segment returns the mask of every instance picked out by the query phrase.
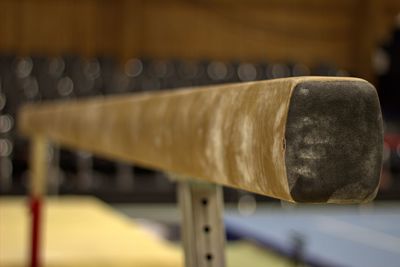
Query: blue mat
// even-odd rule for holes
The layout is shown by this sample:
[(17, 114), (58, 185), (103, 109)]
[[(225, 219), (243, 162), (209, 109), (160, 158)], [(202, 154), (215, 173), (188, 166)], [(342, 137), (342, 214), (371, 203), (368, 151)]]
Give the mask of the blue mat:
[(299, 259), (312, 266), (342, 266), (359, 267), (400, 266), (400, 205), (392, 205), (388, 206), (376, 206), (366, 210), (351, 206), (338, 207), (334, 206), (297, 208), (286, 210), (278, 208), (258, 208), (256, 212), (248, 217), (232, 211), (226, 212), (225, 222), (228, 235), (251, 240), (263, 246), (267, 247), (285, 255)]

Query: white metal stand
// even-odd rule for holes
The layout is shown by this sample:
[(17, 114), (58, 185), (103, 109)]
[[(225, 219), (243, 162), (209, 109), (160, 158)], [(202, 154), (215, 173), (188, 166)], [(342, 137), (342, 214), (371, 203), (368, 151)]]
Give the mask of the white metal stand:
[(178, 187), (178, 195), (180, 207), (182, 214), (182, 238), (184, 247), (185, 259), (185, 266), (190, 267), (225, 267), (225, 253), (224, 249), (225, 239), (225, 234), (223, 218), (223, 199), (222, 190), (220, 186), (214, 184), (193, 182), (189, 181), (180, 181)]

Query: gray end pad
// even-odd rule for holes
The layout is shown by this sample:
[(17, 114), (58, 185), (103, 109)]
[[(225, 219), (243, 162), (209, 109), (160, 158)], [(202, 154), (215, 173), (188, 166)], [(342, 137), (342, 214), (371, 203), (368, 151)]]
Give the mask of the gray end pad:
[(298, 202), (323, 202), (342, 203), (367, 201), (375, 196), (379, 182), (382, 160), (383, 136), (381, 111), (375, 88), (367, 82), (361, 81), (342, 81), (326, 82), (310, 81), (299, 84), (294, 90), (290, 103), (285, 135), (286, 139), (286, 164), (289, 186), (293, 199)]

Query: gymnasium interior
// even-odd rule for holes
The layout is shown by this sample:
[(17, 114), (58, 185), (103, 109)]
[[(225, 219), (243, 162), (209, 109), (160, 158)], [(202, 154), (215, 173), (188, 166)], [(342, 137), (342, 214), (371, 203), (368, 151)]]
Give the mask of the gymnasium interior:
[[(0, 267), (30, 266), (35, 267), (109, 266), (170, 267), (253, 266), (400, 266), (400, 0), (73, 0), (0, 0)], [(373, 199), (352, 201), (309, 201), (318, 203), (299, 203), (281, 193), (263, 193), (250, 183), (239, 184), (229, 178), (222, 182), (216, 171), (208, 177), (193, 177), (176, 167), (191, 162), (194, 173), (203, 166), (192, 156), (197, 154), (196, 134), (188, 135), (182, 126), (182, 142), (172, 138), (167, 152), (154, 150), (160, 140), (149, 129), (176, 129), (174, 118), (155, 126), (147, 110), (155, 107), (143, 103), (143, 110), (124, 108), (130, 100), (140, 106), (147, 98), (169, 96), (183, 97), (203, 93), (205, 98), (234, 86), (239, 90), (276, 79), (290, 80), (319, 76), (328, 80), (360, 78), (376, 89), (380, 107), (377, 117), (383, 119), (383, 137), (378, 145), (359, 136), (347, 134), (345, 141), (331, 148), (338, 151), (350, 143), (361, 143), (362, 151), (374, 150), (381, 155)], [(207, 113), (194, 99), (192, 107), (181, 99), (174, 104), (176, 111), (190, 109), (193, 114), (208, 114), (212, 120), (230, 120), (231, 116), (221, 117), (216, 113)], [(140, 140), (130, 142), (113, 133), (125, 128), (140, 135)], [(80, 132), (93, 134), (69, 135), (64, 129), (74, 128), (74, 117)], [(224, 155), (229, 162), (243, 148), (239, 145)], [(197, 213), (201, 208), (193, 202), (198, 197), (202, 205), (211, 207), (208, 214)], [(95, 110), (103, 106), (105, 111), (93, 115), (83, 108), (86, 103)], [(337, 161), (357, 165), (353, 158), (342, 154)], [(132, 117), (137, 118), (136, 132), (124, 123)], [(363, 129), (366, 136), (380, 135), (379, 128)], [(367, 121), (374, 116), (374, 109), (359, 116)], [(352, 102), (342, 110), (359, 110)], [(200, 115), (188, 118), (194, 126)], [(107, 113), (113, 106), (121, 113)], [(281, 179), (268, 174), (262, 179)], [(287, 141), (282, 145), (288, 152), (290, 146)], [(50, 139), (40, 139), (46, 133)], [(210, 200), (200, 194), (210, 194)]]

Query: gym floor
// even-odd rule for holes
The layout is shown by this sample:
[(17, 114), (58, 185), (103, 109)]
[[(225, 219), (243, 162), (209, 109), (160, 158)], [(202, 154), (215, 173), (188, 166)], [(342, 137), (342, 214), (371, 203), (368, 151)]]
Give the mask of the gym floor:
[[(172, 226), (179, 222), (179, 211), (174, 205), (119, 205), (112, 207), (92, 197), (84, 197), (70, 196), (57, 198), (53, 197), (48, 198), (46, 203), (43, 246), (44, 266), (144, 266), (183, 266), (182, 249)], [(6, 267), (13, 266), (26, 266), (28, 258), (29, 238), (29, 215), (27, 207), (27, 199), (23, 197), (1, 197), (0, 202), (0, 266)], [(229, 267), (244, 266), (250, 263), (254, 266), (293, 266), (292, 262), (270, 251), (266, 250), (244, 241), (236, 241), (227, 243), (227, 262)]]

